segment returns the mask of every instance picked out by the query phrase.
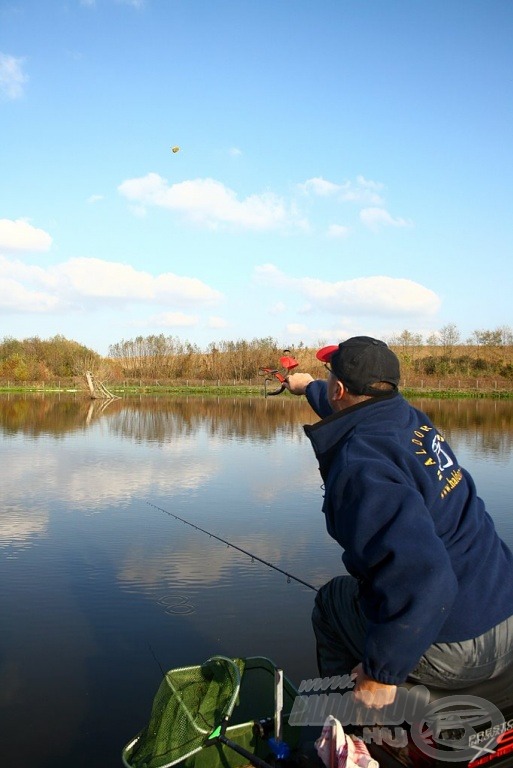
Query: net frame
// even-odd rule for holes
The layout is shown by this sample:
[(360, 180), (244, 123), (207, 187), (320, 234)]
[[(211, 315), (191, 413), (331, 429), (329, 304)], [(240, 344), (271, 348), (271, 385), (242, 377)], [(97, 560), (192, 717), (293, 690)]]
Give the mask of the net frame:
[[(186, 760), (209, 745), (209, 739), (218, 727), (224, 728), (231, 716), (239, 695), (244, 660), (218, 655), (210, 657), (203, 665), (177, 668), (166, 672), (155, 697), (148, 726), (137, 734), (123, 749), (122, 760), (125, 768), (169, 768)], [(228, 674), (224, 681), (218, 677), (223, 672)], [(178, 743), (172, 744), (175, 737)], [(167, 760), (165, 754), (171, 755)], [(159, 751), (165, 747), (164, 752)]]
[[(271, 768), (265, 761), (269, 760), (274, 765), (274, 750), (271, 746), (270, 738), (275, 727), (277, 715), (282, 703), (280, 729), (284, 743), (292, 750), (299, 749), (304, 736), (303, 728), (289, 723), (289, 716), (299, 692), (296, 687), (271, 659), (263, 655), (229, 659), (229, 669), (235, 664), (240, 673), (239, 690), (237, 695), (232, 697), (231, 713), (224, 721), (217, 723), (218, 730), (229, 739), (229, 743), (215, 732), (198, 740), (197, 748), (183, 749), (180, 755), (168, 756), (161, 754), (146, 754), (146, 760), (138, 749), (140, 740), (152, 725), (151, 721), (123, 750), (123, 765), (127, 768), (167, 768), (180, 762), (180, 768), (242, 768), (250, 764), (262, 766), (262, 757), (265, 768)], [(171, 669), (168, 675), (195, 673), (208, 665), (211, 659), (200, 666)], [(277, 705), (276, 684), (276, 675), (279, 670), (282, 676), (282, 691)], [(152, 716), (158, 697), (158, 691), (153, 701)], [(208, 730), (200, 722), (197, 730)], [(307, 740), (312, 740), (312, 734), (306, 734)], [(220, 658), (224, 661), (227, 657), (212, 657), (212, 659)], [(167, 687), (163, 678), (161, 685)], [(217, 719), (221, 720), (219, 710)]]

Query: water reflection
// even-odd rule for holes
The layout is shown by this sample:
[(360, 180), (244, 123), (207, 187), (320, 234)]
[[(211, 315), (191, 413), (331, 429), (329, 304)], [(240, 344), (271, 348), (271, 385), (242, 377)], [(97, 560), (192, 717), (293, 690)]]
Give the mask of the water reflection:
[(442, 401), (424, 400), (416, 401), (415, 405), (428, 414), (451, 443), (465, 447), (476, 455), (506, 461), (510, 458), (513, 447), (513, 401), (480, 400), (446, 400)]
[[(316, 417), (303, 399), (287, 397), (271, 399), (189, 398), (166, 398), (148, 397), (102, 402), (75, 395), (69, 397), (11, 395), (0, 397), (0, 454), (9, 471), (4, 477), (6, 497), (10, 504), (3, 511), (0, 522), (0, 539), (25, 539), (45, 529), (49, 506), (56, 500), (88, 512), (100, 510), (107, 504), (125, 504), (136, 495), (159, 492), (169, 497), (178, 493), (195, 492), (214, 479), (218, 486), (233, 483), (233, 472), (244, 451), (250, 456), (251, 473), (256, 482), (248, 491), (266, 505), (302, 484), (301, 467), (297, 446), (305, 441), (301, 425), (315, 421)], [(462, 464), (480, 462), (488, 458), (505, 466), (511, 459), (513, 443), (513, 408), (511, 402), (487, 400), (425, 400), (414, 402), (431, 417), (457, 450)], [(271, 469), (266, 454), (256, 449), (281, 442), (287, 445), (287, 453), (273, 453), (273, 462), (286, 465), (286, 473), (275, 472), (273, 484), (263, 482)], [(50, 451), (45, 439), (57, 440)], [(227, 478), (227, 464), (232, 476)], [(309, 465), (314, 462), (308, 452)], [(32, 440), (27, 450), (26, 439)]]
[[(91, 401), (83, 396), (11, 395), (0, 397), (0, 457), (9, 470), (4, 476), (4, 493), (9, 502), (0, 514), (0, 542), (27, 542), (46, 532), (51, 507), (57, 502), (88, 513), (128, 503), (132, 498), (161, 495), (168, 499), (181, 494), (195, 495), (208, 484), (215, 486), (214, 508), (224, 490), (227, 496), (233, 493), (234, 470), (239, 469), (239, 498), (247, 492), (265, 508), (278, 499), (284, 499), (291, 489), (319, 488), (310, 449), (297, 447), (306, 442), (301, 426), (317, 419), (303, 399), (287, 397), (273, 399), (187, 398), (143, 397), (109, 402)], [(513, 407), (510, 402), (487, 400), (423, 400), (414, 403), (428, 414), (455, 447), (463, 466), (478, 464), (490, 458), (498, 467), (511, 461), (513, 442)], [(269, 444), (287, 446), (286, 451), (273, 451), (272, 460), (263, 450)], [(251, 467), (249, 473), (242, 463), (245, 455)], [(45, 439), (55, 439), (51, 450)]]
[(25, 505), (13, 503), (9, 503), (3, 507), (0, 516), (0, 550), (2, 547), (2, 543), (15, 544), (20, 548), (31, 545), (35, 538), (44, 534), (47, 528), (48, 522), (48, 515), (46, 511), (35, 507), (30, 508)]
[[(209, 434), (255, 440), (267, 440), (278, 435), (289, 436), (296, 433), (297, 424), (312, 423), (317, 419), (303, 398), (284, 397), (278, 398), (178, 397), (146, 396), (108, 401), (92, 401), (82, 395), (0, 395), (0, 430), (6, 435), (13, 435), (20, 432), (31, 436), (46, 435), (58, 437), (74, 432), (86, 430), (101, 422), (113, 434), (139, 441), (163, 442), (192, 434), (201, 426)], [(440, 429), (449, 437), (453, 433), (467, 434), (478, 430), (483, 437), (483, 443), (495, 451), (503, 445), (505, 450), (510, 450), (513, 437), (513, 401), (479, 399), (437, 400), (425, 398), (411, 401), (429, 415)]]

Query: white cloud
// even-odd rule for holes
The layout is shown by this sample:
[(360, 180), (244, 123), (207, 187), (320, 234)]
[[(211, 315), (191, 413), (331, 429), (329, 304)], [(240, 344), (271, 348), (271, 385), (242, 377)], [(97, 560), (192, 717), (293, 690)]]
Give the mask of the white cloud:
[(34, 283), (41, 286), (51, 285), (54, 281), (50, 277), (49, 271), (41, 266), (24, 264), (25, 262), (15, 259), (10, 259), (0, 255), (0, 277), (6, 279), (10, 278), (22, 282)]
[(0, 255), (0, 311), (23, 313), (27, 312), (36, 313), (45, 313), (57, 310), (64, 305), (59, 297), (52, 292), (47, 290), (54, 282), (48, 272), (39, 266), (29, 266), (20, 261), (8, 259)]
[(24, 93), (24, 86), (28, 81), (28, 77), (23, 71), (24, 59), (5, 54), (0, 52), (0, 94), (3, 94), (7, 99), (14, 100), (21, 98)]
[(50, 235), (43, 230), (33, 226), (23, 219), (14, 220), (6, 219), (0, 219), (0, 250), (9, 252), (22, 251), (46, 251), (51, 247), (52, 239)]
[(208, 319), (208, 327), (214, 329), (219, 329), (224, 328), (228, 326), (228, 321), (222, 317), (216, 316), (210, 316)]
[[(310, 207), (316, 206), (317, 214), (321, 213), (319, 206), (323, 206), (329, 214), (331, 219), (339, 220), (341, 207), (350, 204), (353, 211), (355, 207), (360, 208), (359, 215), (359, 223), (375, 232), (385, 227), (410, 227), (413, 223), (403, 218), (394, 217), (386, 210), (383, 195), (384, 185), (380, 182), (367, 179), (359, 174), (355, 179), (338, 183), (319, 177), (313, 177), (296, 186), (303, 195), (303, 202)], [(350, 226), (334, 223), (326, 225), (326, 233), (329, 238), (347, 238), (354, 228), (354, 223)]]
[(434, 292), (418, 283), (408, 279), (379, 276), (366, 277), (343, 281), (330, 282), (308, 277), (298, 278), (290, 277), (270, 263), (256, 268), (255, 273), (255, 282), (281, 290), (286, 289), (289, 293), (294, 292), (306, 299), (314, 310), (338, 314), (349, 314), (354, 315), (363, 314), (387, 316), (412, 314), (416, 316), (433, 314), (440, 308), (440, 299)]
[(350, 227), (342, 225), (333, 224), (329, 226), (327, 233), (329, 238), (339, 239), (343, 239), (347, 237), (350, 233)]
[(28, 288), (16, 281), (10, 278), (2, 276), (0, 270), (0, 311), (6, 311), (18, 313), (46, 313), (58, 309), (60, 303), (58, 298), (46, 292)]
[(329, 181), (321, 177), (316, 177), (309, 179), (302, 184), (298, 185), (299, 189), (306, 194), (310, 194), (322, 197), (334, 197), (338, 200), (344, 202), (353, 202), (365, 204), (380, 205), (384, 202), (380, 193), (384, 186), (382, 183), (365, 179), (362, 175), (358, 175), (355, 181), (346, 181), (340, 184)]
[(340, 190), (340, 185), (334, 183), (326, 180), (321, 177), (314, 177), (299, 185), (299, 188), (307, 194), (311, 193), (315, 195), (324, 197), (334, 195)]
[(196, 326), (199, 322), (199, 317), (195, 315), (190, 315), (180, 312), (163, 312), (148, 319), (147, 325), (167, 327), (185, 327)]
[(361, 195), (365, 194), (371, 198), (381, 199), (379, 193), (386, 187), (383, 183), (367, 179), (362, 175), (358, 175), (356, 178), (356, 189)]
[(239, 148), (235, 147), (231, 147), (229, 150), (229, 155), (232, 157), (239, 157), (242, 155), (242, 151)]
[(282, 199), (272, 193), (264, 193), (260, 195), (251, 195), (242, 200), (238, 199), (237, 194), (220, 182), (210, 178), (189, 180), (170, 185), (158, 173), (150, 173), (145, 176), (126, 180), (119, 185), (118, 190), (127, 200), (140, 207), (157, 207), (181, 213), (194, 223), (212, 228), (223, 226), (233, 226), (253, 230), (271, 230), (299, 224), (293, 212), (287, 208)]
[(268, 312), (272, 315), (277, 315), (282, 314), (287, 311), (287, 309), (286, 305), (282, 301), (278, 301), (269, 308)]
[(131, 265), (104, 261), (92, 258), (73, 258), (51, 270), (67, 288), (73, 290), (75, 294), (83, 297), (116, 298), (166, 302), (173, 301), (182, 304), (190, 302), (208, 302), (217, 301), (221, 294), (196, 278), (183, 277), (172, 273), (163, 273), (156, 276), (134, 269)]
[(98, 202), (104, 199), (103, 195), (98, 194), (94, 194), (87, 198), (87, 202), (91, 204), (97, 203)]
[[(358, 175), (355, 179), (338, 184), (321, 177), (313, 177), (295, 187), (303, 194), (286, 200), (273, 192), (249, 195), (241, 200), (235, 191), (213, 178), (197, 178), (171, 184), (158, 173), (152, 172), (143, 176), (125, 180), (118, 187), (118, 192), (126, 199), (133, 214), (140, 217), (145, 215), (148, 209), (159, 208), (180, 214), (194, 224), (212, 229), (241, 229), (259, 231), (281, 230), (312, 231), (312, 226), (300, 208), (315, 205), (315, 199), (321, 200), (325, 207), (332, 206), (330, 215), (337, 219), (341, 204), (352, 203), (362, 207), (359, 216), (361, 224), (374, 231), (387, 227), (410, 227), (413, 223), (403, 218), (393, 217), (385, 208), (381, 192), (385, 185)], [(331, 238), (346, 238), (352, 230), (348, 225), (336, 224), (326, 225), (327, 236)], [(240, 151), (232, 148), (231, 153), (236, 154)]]
[(221, 300), (222, 294), (197, 278), (180, 276), (170, 272), (154, 275), (135, 269), (130, 265), (104, 261), (92, 258), (77, 258), (45, 268), (27, 265), (20, 261), (10, 260), (0, 256), (0, 310), (28, 312), (44, 312), (81, 309), (88, 304), (93, 307), (133, 302), (179, 306), (201, 306), (215, 304)]
[(303, 334), (308, 333), (308, 329), (305, 325), (297, 323), (291, 323), (286, 325), (286, 329), (288, 333), (297, 337)]
[(360, 219), (365, 226), (373, 231), (378, 231), (382, 226), (404, 227), (408, 227), (412, 226), (412, 222), (406, 220), (398, 217), (396, 218), (392, 217), (388, 211), (383, 208), (373, 207), (360, 210)]

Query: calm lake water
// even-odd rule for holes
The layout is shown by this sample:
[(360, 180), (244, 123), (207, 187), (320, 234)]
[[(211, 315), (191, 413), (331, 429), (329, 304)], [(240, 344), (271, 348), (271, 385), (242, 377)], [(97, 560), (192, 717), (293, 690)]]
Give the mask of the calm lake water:
[[(294, 683), (316, 675), (314, 640), (309, 623), (314, 591), (171, 516), (175, 515), (220, 537), (316, 587), (342, 571), (339, 546), (326, 535), (321, 510), (322, 493), (316, 461), (301, 426), (318, 420), (303, 400), (284, 396), (270, 399), (152, 398), (113, 401), (107, 406), (73, 394), (0, 396), (0, 456), (3, 468), (0, 519), (0, 723), (2, 765), (19, 768), (116, 768), (123, 745), (145, 725), (163, 669), (201, 663), (214, 654), (233, 656), (264, 655), (274, 660)], [(513, 547), (512, 481), (513, 443), (513, 401), (414, 401), (428, 413), (452, 444), (462, 465), (470, 470), (503, 538)]]

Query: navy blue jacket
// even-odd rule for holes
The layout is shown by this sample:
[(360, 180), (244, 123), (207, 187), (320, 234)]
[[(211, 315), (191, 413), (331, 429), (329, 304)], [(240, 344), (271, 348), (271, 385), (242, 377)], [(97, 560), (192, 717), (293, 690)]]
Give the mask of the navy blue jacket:
[(348, 572), (359, 580), (361, 605), (369, 624), (363, 662), (365, 674), (383, 683), (396, 684), (403, 682), (432, 642), (458, 642), (478, 636), (513, 614), (513, 555), (499, 537), (468, 472), (459, 465), (452, 450), (425, 414), (411, 406), (399, 393), (372, 399), (333, 414), (326, 395), (326, 382), (316, 380), (307, 386), (307, 399), (322, 421), (303, 427), (314, 449), (325, 485), (324, 510), (328, 532), (343, 548), (342, 560)]

